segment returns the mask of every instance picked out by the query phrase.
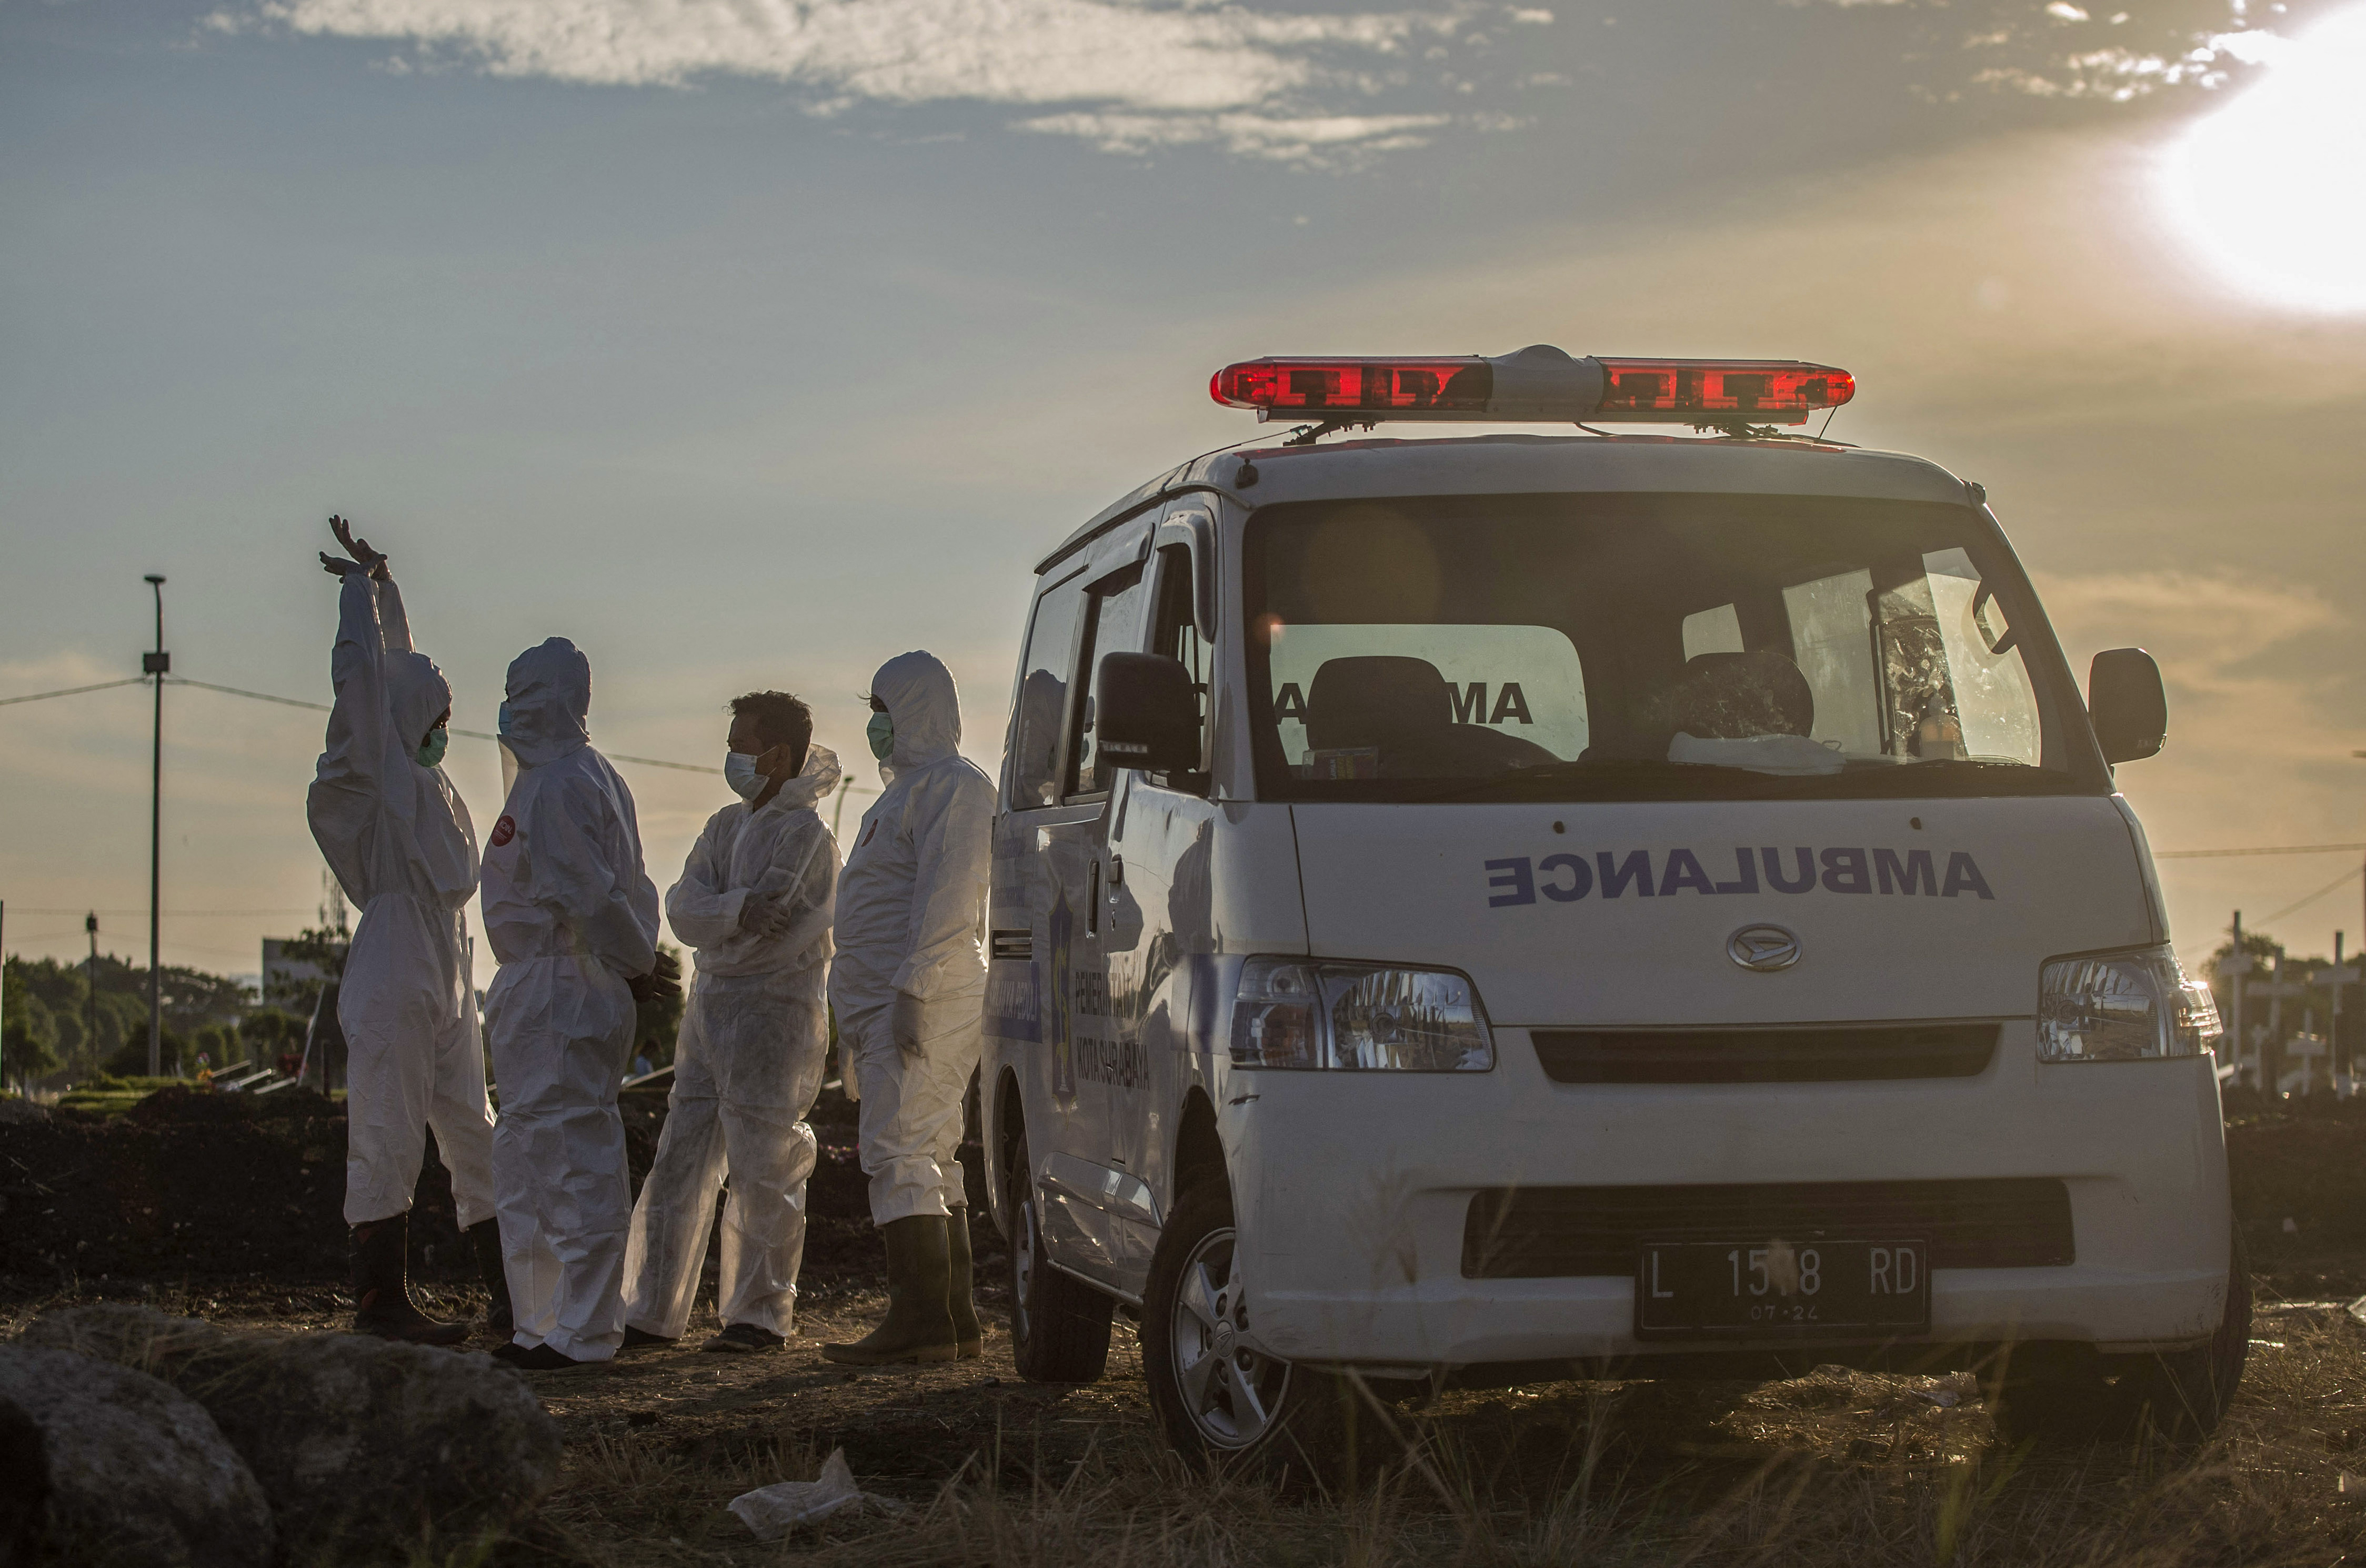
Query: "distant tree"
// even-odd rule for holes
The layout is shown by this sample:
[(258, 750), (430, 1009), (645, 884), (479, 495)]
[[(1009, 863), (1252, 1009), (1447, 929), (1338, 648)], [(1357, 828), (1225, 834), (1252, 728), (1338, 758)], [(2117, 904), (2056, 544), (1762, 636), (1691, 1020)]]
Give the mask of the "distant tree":
[(55, 1048), (62, 1066), (73, 1064), (83, 1055), (86, 1042), (86, 1032), (83, 1016), (79, 1010), (62, 1011), (52, 1009), (52, 1021), (55, 1032)]
[[(234, 979), (181, 966), (166, 965), (162, 969), (159, 991), (160, 1010), (167, 1022), (185, 1034), (193, 1035), (198, 1029), (210, 1024), (235, 1025), (256, 999), (255, 988)], [(140, 976), (144, 987), (145, 973)]]
[(310, 977), (275, 982), (262, 1001), (309, 1019), (324, 985), (338, 982), (350, 947), (350, 934), (339, 924), (326, 924), (305, 931), (282, 943), (281, 954), (287, 961), (311, 964), (326, 976), (326, 980)]
[[(2211, 953), (2203, 978), (2211, 987), (2223, 1021), (2232, 1029), (2235, 977), (2223, 973), (2225, 963), (2236, 954), (2231, 926), (2226, 930), (2226, 939)], [(2283, 951), (2273, 939), (2255, 931), (2244, 932), (2242, 949), (2252, 959), (2252, 969), (2241, 977), (2246, 983), (2265, 978), (2273, 971), (2277, 958)]]
[(44, 1076), (60, 1065), (56, 1051), (57, 1034), (54, 1015), (39, 995), (16, 984), (15, 963), (10, 964), (4, 1011), (0, 1011), (0, 1076), (19, 1083)]
[(10, 1018), (0, 1029), (0, 1057), (5, 1057), (5, 1078), (20, 1084), (39, 1079), (56, 1070), (61, 1062), (52, 1044), (36, 1035), (23, 1018)]
[[(144, 1017), (138, 1033), (128, 1039), (104, 1064), (105, 1070), (120, 1077), (137, 1077), (148, 1074), (148, 1043)], [(175, 1077), (193, 1066), (195, 1050), (185, 1037), (167, 1024), (162, 1032), (159, 1055), (159, 1073)]]
[(299, 1046), (307, 1028), (306, 1020), (278, 1007), (265, 1006), (253, 1010), (240, 1024), (239, 1032), (242, 1042), (263, 1055), (275, 1055), (292, 1042)]

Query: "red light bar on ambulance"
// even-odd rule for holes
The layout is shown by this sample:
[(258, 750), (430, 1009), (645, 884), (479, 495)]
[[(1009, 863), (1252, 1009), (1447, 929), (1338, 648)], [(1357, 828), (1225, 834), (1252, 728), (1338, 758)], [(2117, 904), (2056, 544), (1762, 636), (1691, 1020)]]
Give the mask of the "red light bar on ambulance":
[(1507, 355), (1367, 359), (1342, 357), (1269, 358), (1228, 366), (1211, 380), (1211, 398), (1222, 405), (1256, 409), (1261, 419), (1308, 415), (1337, 422), (1454, 420), (1799, 423), (1814, 412), (1850, 401), (1854, 378), (1842, 369), (1794, 361), (1575, 358), (1550, 345), (1536, 345)]

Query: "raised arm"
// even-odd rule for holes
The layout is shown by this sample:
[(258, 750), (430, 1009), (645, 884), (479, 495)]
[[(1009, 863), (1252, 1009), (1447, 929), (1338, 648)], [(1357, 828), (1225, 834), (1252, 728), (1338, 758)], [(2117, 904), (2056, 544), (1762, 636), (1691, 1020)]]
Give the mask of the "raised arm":
[(389, 572), (375, 579), (383, 649), (390, 654), (414, 652), (400, 592)]
[(321, 782), (377, 795), (391, 743), (384, 685), (383, 640), (376, 584), (364, 570), (346, 572), (340, 592), (338, 632), (331, 660), (334, 696), (318, 774)]

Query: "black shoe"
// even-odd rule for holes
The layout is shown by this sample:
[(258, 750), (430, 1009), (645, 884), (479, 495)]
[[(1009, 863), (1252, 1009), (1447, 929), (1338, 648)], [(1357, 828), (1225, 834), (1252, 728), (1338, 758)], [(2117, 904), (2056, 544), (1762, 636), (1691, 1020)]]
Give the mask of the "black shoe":
[(489, 1303), (483, 1333), (496, 1341), (508, 1341), (514, 1333), (514, 1319), (506, 1280), (505, 1268), (497, 1219), (486, 1219), (468, 1228), (466, 1235), (471, 1245), (481, 1279), (489, 1292)]
[(670, 1348), (679, 1343), (676, 1339), (656, 1335), (627, 1325), (625, 1330), (621, 1347), (625, 1351), (648, 1348)]
[(777, 1351), (785, 1344), (784, 1338), (755, 1325), (734, 1322), (701, 1346), (703, 1351), (730, 1353), (751, 1353)]
[(606, 1365), (605, 1361), (591, 1359), (578, 1360), (546, 1344), (530, 1348), (516, 1346), (513, 1342), (496, 1348), (491, 1354), (495, 1359), (517, 1370), (527, 1371), (558, 1371), (590, 1370)]
[(352, 1227), (349, 1241), (355, 1312), (354, 1332), (401, 1342), (438, 1346), (456, 1345), (468, 1337), (467, 1324), (437, 1321), (422, 1313), (409, 1296), (407, 1285), (408, 1213)]

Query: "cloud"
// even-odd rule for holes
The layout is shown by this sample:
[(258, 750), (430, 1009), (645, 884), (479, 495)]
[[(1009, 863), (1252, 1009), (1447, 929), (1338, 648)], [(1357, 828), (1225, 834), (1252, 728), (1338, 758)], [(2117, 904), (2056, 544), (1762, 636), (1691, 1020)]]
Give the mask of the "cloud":
[(953, 100), (1074, 109), (1020, 121), (1022, 130), (1077, 136), (1116, 152), (1204, 142), (1260, 157), (1314, 161), (1345, 149), (1411, 145), (1446, 116), (1368, 112), (1374, 93), (1399, 85), (1414, 44), (1449, 41), (1475, 16), (1503, 13), (1522, 23), (1549, 20), (1549, 13), (1459, 4), (1387, 12), (1281, 13), (1214, 0), (262, 0), (250, 9), (217, 11), (208, 21), (214, 29), (389, 41), (413, 52), (412, 64), (467, 62), (491, 74), (600, 85), (679, 86), (719, 75), (779, 81), (806, 89), (821, 113), (864, 102), (907, 105)]
[(1367, 154), (1422, 145), (1433, 131), (1449, 123), (1451, 116), (1435, 115), (1278, 117), (1260, 114), (1176, 115), (1074, 113), (1020, 120), (1018, 130), (1083, 137), (1107, 152), (1140, 154), (1162, 147), (1216, 142), (1234, 153), (1293, 162), (1314, 162), (1345, 148)]
[[(1791, 7), (1876, 6), (1910, 11), (1916, 16), (1905, 61), (1925, 77), (1916, 90), (1935, 101), (1956, 100), (1977, 90), (2041, 98), (2124, 104), (2169, 89), (2210, 90), (2226, 85), (2238, 69), (2269, 61), (2287, 41), (2278, 35), (2248, 28), (2246, 0), (2224, 0), (2224, 19), (2216, 29), (2194, 30), (2191, 6), (2150, 4), (2144, 17), (2124, 10), (2103, 15), (2069, 0), (1781, 0)], [(1958, 76), (1937, 65), (1966, 50), (2005, 52), (2010, 58)], [(2108, 47), (2063, 50), (2064, 42), (2087, 42), (2109, 28), (2135, 36)]]

